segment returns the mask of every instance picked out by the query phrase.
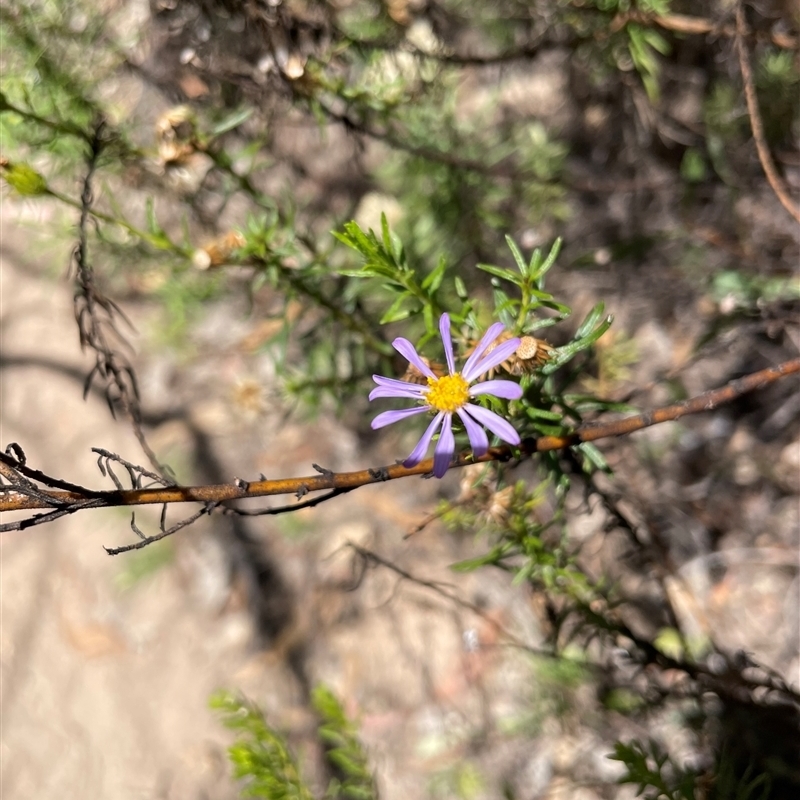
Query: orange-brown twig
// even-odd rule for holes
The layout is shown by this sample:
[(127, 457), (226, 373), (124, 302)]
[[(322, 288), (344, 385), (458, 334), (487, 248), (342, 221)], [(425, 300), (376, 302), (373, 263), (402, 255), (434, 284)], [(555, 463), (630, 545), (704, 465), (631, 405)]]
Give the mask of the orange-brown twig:
[(770, 186), (781, 203), (796, 221), (800, 222), (800, 209), (792, 200), (789, 192), (775, 166), (765, 138), (746, 41), (747, 31), (742, 3), (738, 2), (736, 10), (736, 42), (741, 70), (748, 113), (759, 159)]
[[(319, 474), (305, 477), (247, 482), (237, 480), (230, 484), (189, 487), (167, 486), (156, 488), (104, 491), (69, 489), (48, 489), (34, 486), (33, 480), (42, 480), (43, 474), (28, 468), (11, 448), (0, 455), (1, 472), (7, 483), (0, 487), (0, 512), (50, 508), (50, 513), (0, 525), (0, 530), (17, 530), (48, 521), (55, 514), (59, 516), (88, 508), (193, 502), (215, 505), (245, 498), (296, 494), (299, 498), (310, 492), (330, 490), (326, 499), (362, 486), (405, 477), (429, 474), (433, 468), (433, 459), (428, 459), (411, 468), (396, 464), (380, 468), (341, 473), (335, 473), (316, 467)], [(518, 449), (507, 446), (491, 448), (486, 455), (476, 459), (467, 451), (454, 458), (453, 467), (461, 467), (477, 462), (506, 461), (521, 455), (526, 456), (614, 436), (623, 435), (687, 415), (712, 410), (744, 394), (761, 388), (786, 376), (800, 372), (800, 357), (733, 381), (724, 386), (685, 401), (619, 420), (590, 424), (562, 437), (551, 436), (525, 439)], [(289, 511), (296, 507), (289, 505), (279, 510)], [(309, 505), (308, 501), (297, 506)]]
[[(728, 38), (735, 38), (740, 35), (738, 31), (738, 26), (726, 25), (720, 25), (709, 19), (679, 14), (657, 15), (634, 10), (616, 16), (612, 24), (612, 30), (620, 30), (627, 22), (634, 22), (641, 25), (653, 25), (666, 30), (693, 35), (711, 34)], [(777, 31), (766, 34), (753, 34), (745, 28), (742, 35), (749, 37), (754, 35), (759, 39), (765, 39), (780, 48), (794, 50), (800, 49), (800, 42), (797, 38), (785, 33)]]

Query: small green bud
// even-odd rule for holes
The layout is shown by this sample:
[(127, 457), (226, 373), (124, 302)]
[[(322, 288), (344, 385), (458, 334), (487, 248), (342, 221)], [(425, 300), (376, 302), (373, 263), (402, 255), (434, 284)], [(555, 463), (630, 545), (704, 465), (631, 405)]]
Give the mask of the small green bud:
[(44, 177), (33, 169), (31, 166), (25, 163), (8, 163), (3, 172), (3, 177), (8, 184), (22, 196), (36, 196), (44, 194), (48, 191), (47, 183)]

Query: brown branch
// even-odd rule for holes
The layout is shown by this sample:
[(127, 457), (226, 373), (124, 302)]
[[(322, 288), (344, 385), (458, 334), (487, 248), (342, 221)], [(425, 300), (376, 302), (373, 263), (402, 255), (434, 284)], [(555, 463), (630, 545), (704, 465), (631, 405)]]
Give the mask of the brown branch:
[(769, 41), (776, 46), (783, 49), (795, 50), (800, 49), (800, 40), (788, 34), (780, 32), (772, 32), (768, 34), (749, 31), (746, 27), (739, 31), (738, 18), (736, 26), (728, 25), (720, 25), (708, 19), (679, 14), (659, 15), (648, 14), (640, 11), (631, 11), (624, 14), (618, 14), (612, 22), (611, 31), (618, 30), (630, 21), (642, 25), (650, 25), (655, 26), (678, 33), (693, 35), (711, 34), (728, 38), (738, 38), (742, 36), (762, 41)]
[[(89, 500), (91, 507), (103, 507), (194, 502), (219, 504), (246, 498), (294, 494), (301, 497), (310, 492), (329, 490), (331, 497), (361, 486), (417, 475), (429, 475), (433, 468), (433, 459), (426, 459), (416, 466), (409, 468), (396, 464), (375, 469), (338, 473), (315, 467), (320, 474), (297, 478), (247, 482), (240, 480), (227, 484), (190, 487), (172, 486), (125, 490), (80, 492), (41, 489), (33, 496), (13, 484), (13, 472), (25, 466), (11, 452), (0, 453), (0, 462), (11, 468), (4, 470), (7, 483), (0, 486), (0, 512), (47, 508), (54, 508), (63, 514), (84, 508)], [(453, 460), (452, 467), (462, 467), (475, 463), (506, 461), (540, 452), (556, 450), (582, 443), (625, 434), (691, 414), (710, 411), (745, 394), (762, 388), (788, 375), (800, 373), (800, 357), (732, 381), (721, 388), (709, 391), (685, 401), (619, 420), (590, 424), (563, 436), (549, 436), (525, 439), (519, 448), (507, 446), (490, 448), (484, 456), (475, 459), (468, 450), (459, 454)], [(38, 524), (39, 516), (0, 525), (0, 530), (18, 530)], [(284, 506), (279, 512), (287, 512), (310, 503), (306, 500), (303, 504)]]
[[(523, 46), (485, 56), (446, 51), (440, 52), (425, 50), (412, 46), (407, 42), (355, 39), (342, 35), (352, 46), (369, 50), (395, 51), (406, 52), (416, 57), (430, 59), (440, 63), (458, 66), (492, 66), (518, 60), (533, 59), (546, 50), (562, 47), (574, 47), (589, 37), (571, 32), (571, 37), (551, 38), (548, 30), (532, 42)], [(655, 26), (672, 32), (690, 35), (703, 35), (710, 34), (717, 37), (734, 38), (738, 35), (734, 25), (721, 25), (707, 18), (678, 14), (657, 15), (635, 10), (617, 14), (611, 22), (610, 31), (617, 32), (630, 22), (645, 26)], [(747, 31), (747, 37), (759, 41), (767, 41), (782, 49), (800, 50), (800, 39), (787, 33), (776, 31), (765, 33), (758, 31)]]
[(778, 199), (795, 220), (800, 222), (800, 208), (793, 202), (788, 190), (776, 168), (768, 147), (765, 136), (747, 47), (745, 40), (747, 31), (742, 3), (738, 2), (736, 10), (736, 42), (741, 70), (748, 113), (759, 159), (768, 181)]
[(465, 53), (426, 50), (412, 45), (407, 41), (389, 41), (358, 39), (346, 36), (339, 31), (340, 35), (353, 46), (365, 50), (407, 53), (417, 58), (426, 59), (455, 66), (471, 66), (480, 67), (500, 65), (519, 60), (533, 59), (545, 51), (563, 47), (574, 47), (586, 38), (572, 34), (568, 37), (558, 38), (550, 38), (550, 31), (545, 31), (534, 41), (522, 46), (489, 55), (477, 55)]

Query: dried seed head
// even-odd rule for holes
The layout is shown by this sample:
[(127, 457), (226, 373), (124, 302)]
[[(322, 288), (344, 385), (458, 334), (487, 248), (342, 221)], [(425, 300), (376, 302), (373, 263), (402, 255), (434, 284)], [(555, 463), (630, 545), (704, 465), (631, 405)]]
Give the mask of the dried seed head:
[(245, 237), (238, 231), (233, 230), (219, 237), (194, 252), (192, 259), (195, 267), (203, 270), (226, 264), (235, 250), (245, 244)]
[(519, 363), (520, 373), (513, 373), (516, 374), (530, 372), (537, 368), (542, 366), (548, 362), (552, 357), (552, 348), (546, 341), (530, 336), (521, 336), (520, 343), (516, 351), (515, 356)]
[[(428, 385), (428, 377), (418, 370), (414, 365), (409, 362), (408, 366), (405, 373), (402, 377), (402, 380), (408, 382), (420, 385)], [(421, 360), (425, 363), (438, 378), (447, 375), (447, 371), (445, 366), (436, 362), (432, 362), (424, 356), (420, 356)]]
[(486, 520), (494, 525), (501, 526), (507, 523), (510, 513), (510, 507), (514, 492), (513, 484), (493, 493), (491, 499), (485, 512)]
[(477, 513), (477, 520), (495, 526), (502, 526), (506, 524), (510, 515), (510, 508), (514, 493), (514, 485), (498, 490), (492, 487), (496, 484), (497, 474), (496, 470), (491, 468), (487, 469), (487, 465), (475, 464), (464, 468), (460, 485), (460, 494), (457, 501), (458, 505), (467, 507)]
[[(528, 335), (522, 335), (520, 339), (520, 343), (514, 354), (504, 361), (494, 370), (489, 373), (491, 378), (498, 369), (514, 376), (518, 376), (531, 373), (548, 362), (552, 356), (552, 348), (547, 342)], [(491, 353), (497, 346), (514, 337), (510, 331), (505, 331), (486, 349), (485, 354)], [(475, 342), (467, 353), (468, 356), (473, 352), (477, 344)]]
[(237, 384), (233, 387), (232, 398), (233, 403), (239, 412), (243, 414), (247, 419), (252, 419), (263, 413), (266, 409), (266, 399), (264, 390), (261, 384), (253, 378), (245, 378), (235, 383)]
[(164, 113), (156, 122), (155, 131), (158, 142), (158, 151), (160, 164), (164, 167), (183, 163), (197, 150), (196, 133), (196, 121), (194, 113), (188, 106), (177, 106)]

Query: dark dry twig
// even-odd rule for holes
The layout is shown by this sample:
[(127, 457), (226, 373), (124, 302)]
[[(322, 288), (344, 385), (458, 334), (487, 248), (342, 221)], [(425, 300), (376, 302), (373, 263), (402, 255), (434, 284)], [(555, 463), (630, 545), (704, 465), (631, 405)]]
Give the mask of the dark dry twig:
[(78, 242), (73, 253), (73, 260), (76, 267), (74, 309), (82, 349), (90, 348), (95, 353), (95, 364), (87, 376), (84, 386), (85, 397), (98, 377), (105, 382), (104, 394), (111, 413), (115, 414), (116, 404), (120, 404), (129, 418), (135, 435), (148, 459), (155, 469), (172, 483), (169, 469), (161, 464), (147, 442), (144, 434), (136, 375), (128, 358), (109, 342), (110, 335), (124, 346), (129, 346), (117, 323), (120, 318), (128, 327), (134, 328), (119, 306), (100, 291), (96, 284), (94, 272), (88, 258), (88, 225), (94, 200), (92, 181), (105, 145), (105, 121), (99, 120), (95, 125), (89, 145), (86, 174), (81, 195), (78, 231)]
[(793, 202), (788, 190), (776, 168), (767, 144), (760, 112), (749, 56), (745, 39), (747, 31), (745, 22), (743, 5), (739, 1), (736, 8), (736, 42), (744, 87), (745, 98), (754, 139), (759, 159), (770, 186), (780, 202), (796, 221), (800, 223), (800, 208)]
[(557, 657), (554, 652), (529, 645), (517, 636), (508, 630), (479, 606), (460, 597), (458, 593), (441, 583), (420, 578), (410, 573), (391, 561), (370, 550), (352, 542), (348, 542), (346, 546), (351, 549), (367, 564), (373, 564), (387, 569), (393, 572), (405, 581), (431, 591), (462, 608), (467, 610), (480, 617), (490, 624), (503, 638), (516, 647), (532, 654), (551, 658)]
[(145, 536), (135, 524), (135, 513), (131, 519), (131, 528), (141, 540), (135, 543), (114, 548), (103, 547), (109, 555), (117, 555), (122, 553), (140, 549), (167, 537), (192, 524), (201, 517), (209, 514), (214, 510), (215, 504), (209, 503), (193, 514), (183, 519), (169, 528), (165, 528), (165, 516), (162, 512), (159, 533), (152, 536)]

